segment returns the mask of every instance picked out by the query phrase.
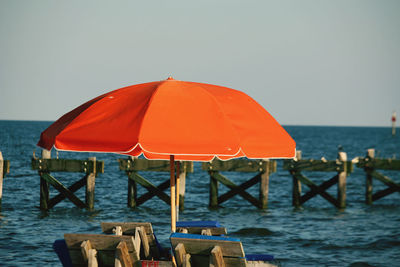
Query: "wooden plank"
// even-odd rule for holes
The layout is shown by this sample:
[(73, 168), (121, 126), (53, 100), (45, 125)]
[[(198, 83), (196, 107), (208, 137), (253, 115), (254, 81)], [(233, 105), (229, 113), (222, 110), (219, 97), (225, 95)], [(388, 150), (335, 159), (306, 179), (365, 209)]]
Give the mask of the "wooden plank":
[(65, 195), (68, 199), (78, 207), (81, 208), (87, 208), (86, 204), (83, 202), (77, 197), (67, 188), (57, 180), (48, 173), (42, 173), (41, 177), (49, 183), (56, 189), (61, 193)]
[(94, 166), (93, 161), (87, 160), (65, 159), (38, 159), (32, 158), (31, 165), (33, 170), (45, 171), (50, 172), (75, 172), (92, 173), (95, 168), (96, 173), (104, 173), (104, 161), (96, 161)]
[[(231, 198), (240, 192), (245, 190), (260, 182), (261, 174), (261, 173), (250, 179), (251, 180), (246, 181), (238, 186), (225, 193), (219, 197), (218, 198), (218, 204), (220, 204)], [(257, 203), (260, 204), (258, 200), (257, 199)], [(253, 199), (254, 203), (256, 202)]]
[(217, 172), (212, 172), (213, 177), (219, 181), (223, 184), (231, 189), (234, 189), (238, 191), (238, 194), (255, 206), (258, 207), (259, 207), (259, 201), (241, 188), (235, 184), (227, 178), (221, 174)]
[(99, 266), (114, 266), (115, 258), (115, 250), (119, 243), (122, 241), (126, 242), (127, 247), (132, 261), (133, 261), (133, 256), (132, 254), (134, 250), (133, 244), (131, 236), (100, 235), (92, 234), (64, 234), (64, 238), (67, 244), (70, 254), (72, 262), (74, 266), (81, 266), (85, 263), (81, 253), (80, 245), (83, 241), (90, 240), (92, 247), (98, 251), (97, 258)]
[(150, 250), (149, 241), (147, 237), (147, 234), (144, 227), (142, 226), (140, 227), (139, 228), (139, 233), (141, 241), (142, 246), (143, 248), (144, 258), (146, 259), (150, 259)]
[[(120, 170), (129, 171), (143, 171), (164, 172), (169, 172), (170, 165), (169, 161), (165, 160), (154, 160), (140, 159), (134, 158), (136, 159), (118, 159), (119, 163)], [(193, 162), (187, 161), (181, 161), (182, 171), (187, 172), (193, 172)]]
[(220, 246), (224, 257), (245, 257), (242, 243), (238, 241), (212, 240), (204, 239), (181, 238), (171, 237), (170, 239), (173, 249), (180, 243), (184, 245), (186, 252), (193, 256), (194, 254), (199, 255), (204, 255), (209, 256), (212, 249), (216, 246)]
[(283, 165), (283, 169), (285, 170), (304, 171), (309, 171), (332, 172), (343, 172), (346, 165), (346, 170), (347, 172), (351, 172), (352, 168), (352, 163), (353, 162), (349, 161), (344, 164), (338, 161), (332, 161), (318, 160), (310, 159), (308, 160), (285, 160)]
[(372, 159), (367, 157), (365, 158), (359, 158), (359, 162), (356, 165), (357, 167), (362, 168), (368, 168), (384, 170), (400, 170), (400, 160), (390, 159), (382, 159), (376, 158)]
[(221, 247), (219, 246), (215, 246), (211, 251), (211, 255), (210, 259), (211, 263), (214, 267), (224, 267), (226, 266), (225, 263), (223, 256)]
[(133, 266), (133, 264), (131, 258), (129, 254), (128, 248), (126, 242), (122, 241), (121, 241), (116, 248), (116, 261), (118, 261), (121, 267), (129, 267)]
[(176, 257), (176, 259), (177, 267), (182, 267), (184, 264), (185, 259), (185, 255), (187, 255), (184, 245), (181, 243), (178, 243), (174, 249)]
[[(392, 187), (388, 187), (390, 188), (387, 188), (383, 190), (381, 190), (373, 194), (371, 198), (372, 198), (372, 201), (375, 201), (380, 199), (397, 191), (396, 190), (396, 189)], [(398, 190), (397, 192), (399, 192)]]
[[(191, 258), (191, 262), (192, 266), (201, 267), (211, 267), (209, 257), (210, 259), (210, 255), (204, 256), (206, 255), (196, 255), (190, 254)], [(224, 257), (224, 259), (226, 266), (235, 267), (247, 267), (247, 263), (248, 263), (245, 258), (239, 258), (233, 257), (235, 258), (228, 257)], [(271, 267), (273, 266), (268, 266)]]
[(203, 170), (212, 171), (223, 171), (246, 172), (263, 172), (267, 171), (267, 166), (269, 166), (271, 173), (276, 171), (276, 161), (264, 160), (255, 160), (237, 159), (233, 160), (223, 161), (215, 159), (211, 162), (205, 162), (201, 165)]
[(374, 171), (372, 171), (371, 175), (375, 178), (379, 180), (388, 186), (392, 188), (396, 191), (400, 193), (400, 184), (398, 184), (393, 181), (388, 177), (378, 172)]
[(206, 229), (210, 231), (212, 236), (216, 236), (227, 235), (227, 231), (225, 227), (206, 227), (208, 228), (202, 227), (177, 227), (177, 232), (182, 232), (183, 229), (185, 229), (188, 231), (185, 233), (194, 234), (201, 234), (202, 230)]
[(136, 227), (144, 227), (145, 230), (148, 235), (152, 235), (153, 234), (153, 230), (152, 225), (150, 222), (101, 222), (101, 227), (103, 232), (107, 234), (113, 234), (113, 231), (116, 226), (120, 226), (124, 235), (135, 235)]
[(337, 200), (329, 194), (323, 190), (321, 190), (321, 188), (309, 179), (301, 174), (300, 173), (296, 173), (295, 176), (296, 178), (313, 190), (318, 192), (318, 194), (337, 207), (339, 207), (339, 204)]
[(154, 185), (150, 182), (141, 176), (137, 173), (135, 172), (130, 173), (132, 174), (129, 178), (133, 179), (135, 181), (147, 189), (147, 190), (155, 195), (156, 195), (162, 200), (169, 205), (170, 205), (170, 197), (164, 192), (160, 190)]
[[(113, 234), (114, 229), (118, 226), (122, 228), (121, 229), (124, 236), (125, 235), (135, 236), (136, 232), (136, 228), (141, 228), (142, 226), (145, 230), (147, 237), (148, 243), (150, 247), (150, 252), (151, 256), (157, 259), (160, 257), (160, 253), (157, 246), (154, 235), (152, 225), (150, 222), (101, 222), (101, 226), (103, 233), (109, 234)], [(140, 235), (139, 232), (138, 235)]]
[[(80, 189), (81, 188), (86, 185), (87, 173), (84, 177), (70, 186), (68, 188), (69, 191), (73, 193)], [(50, 199), (48, 203), (48, 209), (50, 209), (54, 207), (57, 204), (66, 198), (66, 197), (63, 193), (59, 193), (59, 194)]]

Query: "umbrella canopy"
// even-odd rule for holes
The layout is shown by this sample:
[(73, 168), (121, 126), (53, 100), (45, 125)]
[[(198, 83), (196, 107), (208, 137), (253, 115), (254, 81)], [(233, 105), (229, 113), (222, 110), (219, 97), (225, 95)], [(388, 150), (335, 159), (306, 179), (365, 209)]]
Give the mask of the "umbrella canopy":
[(271, 115), (264, 108), (251, 98), (242, 92), (224, 87), (201, 83), (180, 81), (170, 78), (166, 80), (135, 85), (115, 90), (92, 99), (63, 116), (42, 133), (38, 145), (49, 150), (54, 146), (57, 150), (97, 152), (108, 152), (124, 154), (135, 156), (142, 154), (149, 159), (169, 159), (170, 155), (174, 155), (176, 160), (210, 161), (215, 157), (226, 160), (239, 157), (256, 158), (290, 158), (295, 156), (295, 142)]
[(204, 161), (209, 161), (216, 157), (225, 160), (241, 157), (254, 158), (291, 158), (295, 156), (295, 142), (277, 121), (260, 105), (245, 93), (225, 87), (208, 84), (175, 80), (170, 77), (166, 80), (134, 85), (115, 90), (97, 97), (81, 105), (63, 116), (42, 132), (38, 146), (49, 150), (54, 146), (57, 150), (96, 152), (109, 152), (136, 156), (143, 155), (149, 159)]

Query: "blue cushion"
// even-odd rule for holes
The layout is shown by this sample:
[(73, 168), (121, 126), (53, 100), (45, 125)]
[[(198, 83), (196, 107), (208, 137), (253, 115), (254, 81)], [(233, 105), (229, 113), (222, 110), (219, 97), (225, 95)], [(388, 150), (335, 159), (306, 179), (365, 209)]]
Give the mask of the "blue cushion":
[(176, 223), (176, 227), (221, 227), (218, 221), (179, 221), (177, 222)]
[(272, 261), (274, 260), (274, 256), (273, 255), (263, 254), (246, 254), (246, 260), (251, 261)]
[(64, 239), (58, 239), (60, 240), (56, 240), (53, 244), (53, 248), (57, 255), (58, 255), (59, 259), (64, 267), (73, 267), (71, 259), (69, 253), (67, 245)]
[(236, 238), (227, 237), (217, 236), (211, 236), (194, 234), (178, 233), (172, 233), (170, 237), (173, 238), (184, 238), (195, 239), (212, 240), (225, 241), (229, 241), (240, 242), (240, 239)]

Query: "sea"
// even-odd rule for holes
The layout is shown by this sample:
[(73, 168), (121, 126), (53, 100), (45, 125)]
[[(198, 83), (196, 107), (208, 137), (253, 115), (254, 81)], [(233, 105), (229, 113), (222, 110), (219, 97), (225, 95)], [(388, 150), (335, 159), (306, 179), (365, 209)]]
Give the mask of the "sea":
[[(239, 196), (235, 196), (216, 209), (209, 209), (209, 174), (201, 169), (201, 163), (194, 163), (194, 172), (188, 175), (186, 183), (185, 209), (179, 213), (179, 221), (214, 220), (227, 228), (229, 236), (240, 238), (246, 254), (262, 253), (272, 254), (281, 266), (400, 266), (400, 194), (396, 192), (369, 205), (365, 204), (365, 172), (357, 166), (347, 178), (347, 208), (340, 211), (320, 196), (313, 197), (300, 208), (292, 207), (292, 178), (287, 170), (282, 169), (283, 160), (278, 160), (277, 172), (270, 175), (268, 208), (263, 210), (256, 208)], [(140, 222), (152, 222), (155, 234), (162, 245), (169, 246), (170, 222), (170, 207), (159, 199), (154, 198), (135, 209), (127, 208), (127, 189), (128, 179), (125, 173), (119, 170), (118, 159), (126, 157), (118, 154), (52, 152), (52, 158), (86, 159), (93, 156), (105, 162), (105, 172), (97, 177), (95, 189), (95, 209), (91, 211), (77, 208), (70, 201), (63, 201), (48, 211), (40, 211), (39, 206), (40, 179), (37, 171), (31, 169), (31, 160), (34, 154), (40, 157), (41, 151), (36, 145), (41, 134), (52, 122), (28, 121), (0, 121), (0, 150), (4, 158), (10, 161), (10, 171), (4, 179), (0, 218), (0, 266), (62, 266), (51, 246), (55, 240), (63, 238), (64, 233), (101, 233), (100, 223), (105, 221)], [(390, 127), (351, 127), (283, 126), (297, 143), (297, 150), (302, 150), (302, 159), (320, 159), (335, 160), (339, 151), (346, 152), (349, 160), (366, 155), (367, 149), (374, 148), (376, 157), (400, 159), (400, 131), (393, 137)], [(336, 173), (324, 172), (304, 172), (303, 174), (318, 184), (333, 177)], [(52, 173), (55, 177), (68, 186), (82, 177), (80, 173)], [(237, 185), (254, 176), (254, 173), (233, 173), (223, 173)], [(169, 178), (168, 173), (148, 173), (141, 174), (157, 185)], [(400, 171), (382, 171), (383, 174), (400, 183)], [(374, 193), (387, 187), (381, 182), (374, 180)], [(254, 196), (258, 196), (258, 188), (255, 186), (246, 190)], [(337, 187), (333, 186), (327, 192), (336, 197)], [(84, 188), (76, 193), (84, 201)], [(220, 193), (227, 192), (227, 188), (220, 184)], [(58, 192), (52, 187), (49, 193), (53, 196)], [(147, 190), (138, 186), (139, 195)], [(309, 189), (303, 185), (303, 193)]]

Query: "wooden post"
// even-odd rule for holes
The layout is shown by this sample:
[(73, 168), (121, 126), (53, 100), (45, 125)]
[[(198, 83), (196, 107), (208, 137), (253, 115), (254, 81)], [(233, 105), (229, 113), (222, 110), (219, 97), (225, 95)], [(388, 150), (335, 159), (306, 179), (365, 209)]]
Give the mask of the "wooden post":
[[(133, 178), (132, 171), (128, 171), (127, 171), (128, 181), (128, 207), (132, 208), (136, 208), (137, 204), (137, 184), (135, 180)], [(135, 157), (130, 157), (127, 161), (127, 170), (128, 170), (131, 168), (131, 165), (134, 161)]]
[(186, 180), (187, 164), (185, 163), (181, 164), (180, 165), (180, 173), (178, 174), (179, 176), (179, 210), (182, 211), (184, 210), (184, 204), (185, 188)]
[(96, 157), (90, 157), (88, 160), (93, 162), (93, 171), (87, 176), (86, 187), (86, 192), (85, 196), (86, 204), (89, 210), (93, 209), (94, 208), (95, 188), (95, 183), (96, 171)]
[(262, 209), (266, 209), (268, 205), (269, 182), (270, 168), (270, 164), (269, 160), (265, 161), (263, 159), (262, 163), (265, 167), (265, 171), (264, 169), (261, 175), (260, 188), (259, 200), (260, 198), (260, 208)]
[(346, 164), (347, 158), (347, 154), (344, 152), (339, 152), (338, 155), (338, 160), (343, 164), (343, 168), (341, 172), (338, 173), (338, 189), (337, 196), (339, 207), (337, 208), (344, 209), (346, 206), (346, 189), (347, 169), (347, 162)]
[(132, 208), (136, 208), (137, 194), (137, 186), (136, 181), (135, 181), (132, 179), (130, 173), (132, 172), (129, 172), (128, 175), (128, 207)]
[(215, 171), (210, 171), (210, 193), (209, 206), (213, 208), (219, 207), (218, 206), (218, 180), (214, 178), (214, 175)]
[[(43, 172), (41, 171), (39, 171), (40, 177), (40, 209), (43, 210), (48, 210), (49, 198), (49, 184), (42, 176)], [(43, 149), (42, 152), (42, 159), (50, 159), (51, 157), (51, 151)]]
[(180, 171), (181, 165), (179, 161), (177, 161), (175, 166), (176, 174), (176, 197), (175, 201), (176, 209), (176, 221), (179, 221), (179, 213), (180, 191)]
[(175, 181), (175, 168), (174, 155), (171, 155), (170, 158), (170, 194), (171, 214), (171, 231), (173, 234), (176, 230), (176, 209), (175, 196), (176, 192)]
[(2, 204), (2, 200), (3, 184), (3, 180), (4, 162), (1, 150), (0, 152), (0, 212), (1, 210)]
[[(292, 205), (296, 207), (300, 207), (301, 206), (300, 202), (301, 194), (301, 181), (293, 176), (292, 180), (293, 182), (292, 201)], [(301, 158), (301, 151), (299, 150), (300, 151), (296, 151), (296, 156), (295, 160), (300, 160)]]
[[(373, 201), (373, 197), (372, 199), (373, 193), (373, 178), (371, 174), (372, 173), (372, 169), (368, 168), (366, 170), (366, 204), (368, 205), (372, 205)], [(366, 160), (371, 161), (374, 159), (375, 155), (375, 150), (373, 149), (368, 149), (367, 151), (367, 155)]]

